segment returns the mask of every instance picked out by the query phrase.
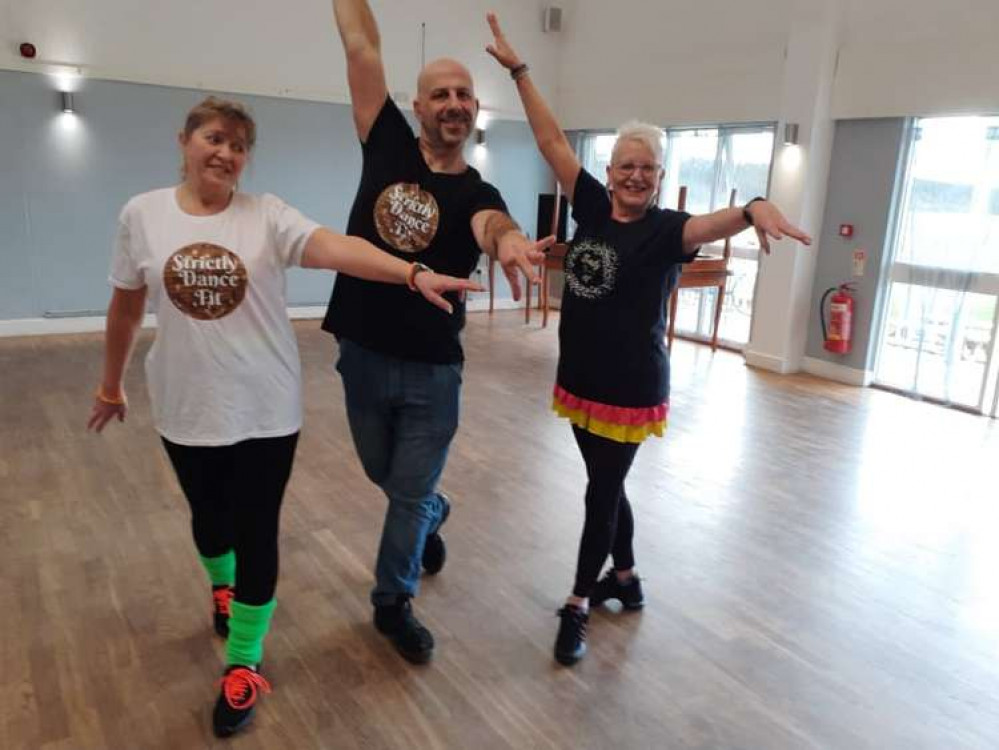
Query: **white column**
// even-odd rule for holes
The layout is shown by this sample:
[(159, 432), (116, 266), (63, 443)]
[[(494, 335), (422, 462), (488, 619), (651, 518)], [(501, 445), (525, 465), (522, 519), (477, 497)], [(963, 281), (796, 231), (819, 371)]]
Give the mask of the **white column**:
[[(815, 238), (820, 234), (825, 203), (834, 128), (830, 108), (837, 53), (842, 26), (840, 0), (794, 0), (783, 78), (781, 111), (770, 196), (792, 223), (798, 225)], [(803, 357), (810, 309), (817, 247), (806, 248), (795, 241), (783, 240), (772, 244), (772, 255), (761, 256), (751, 336), (745, 351), (746, 363), (781, 373), (797, 372)], [(798, 146), (784, 146), (784, 123), (799, 124)]]

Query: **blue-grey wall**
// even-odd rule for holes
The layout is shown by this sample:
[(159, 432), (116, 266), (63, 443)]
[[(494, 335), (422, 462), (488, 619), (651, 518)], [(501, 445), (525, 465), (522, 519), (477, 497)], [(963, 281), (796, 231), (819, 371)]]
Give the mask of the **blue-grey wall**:
[[(78, 117), (61, 115), (54, 82), (46, 76), (0, 70), (0, 252), (0, 319), (34, 318), (53, 313), (103, 311), (110, 295), (106, 280), (112, 240), (120, 208), (131, 195), (177, 182), (180, 158), (175, 139), (187, 111), (207, 94), (201, 91), (83, 79), (75, 96)], [(360, 154), (349, 106), (254, 96), (233, 95), (250, 106), (258, 123), (258, 144), (240, 187), (250, 192), (273, 192), (319, 222), (343, 231), (360, 173)], [(534, 228), (537, 193), (552, 189), (549, 171), (536, 152), (527, 124), (501, 121), (490, 124), (486, 155), (469, 155), (473, 163), (503, 192), (515, 219), (527, 229)], [(296, 269), (289, 273), (289, 304), (298, 305), (326, 303), (333, 275)], [(510, 296), (503, 279), (498, 290), (499, 297)]]
[[(870, 369), (875, 356), (874, 347), (887, 255), (890, 251), (895, 194), (899, 181), (902, 156), (905, 145), (906, 120), (901, 118), (838, 121), (836, 126), (824, 221), (818, 244), (818, 254), (806, 355), (860, 370)], [(832, 354), (824, 350), (818, 307), (819, 298), (826, 289), (846, 282), (854, 282), (857, 287), (853, 327), (853, 348), (849, 355)], [(858, 247), (867, 250), (865, 276), (853, 278), (853, 250)], [(855, 234), (850, 240), (839, 237), (839, 226), (844, 223), (855, 225)]]

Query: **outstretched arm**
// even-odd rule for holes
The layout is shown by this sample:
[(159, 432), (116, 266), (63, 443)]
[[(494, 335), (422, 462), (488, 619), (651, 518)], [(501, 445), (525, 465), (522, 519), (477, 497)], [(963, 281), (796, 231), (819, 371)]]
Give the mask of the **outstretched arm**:
[[(699, 246), (735, 235), (750, 226), (754, 227), (764, 253), (769, 254), (770, 250), (769, 238), (781, 239), (787, 236), (796, 239), (806, 245), (810, 245), (812, 240), (809, 235), (789, 222), (775, 205), (766, 200), (754, 200), (744, 209), (740, 207), (727, 208), (708, 214), (694, 216), (684, 225), (683, 242), (685, 250), (690, 251)], [(753, 222), (747, 222), (744, 210), (749, 214)]]
[(335, 18), (346, 56), (348, 79), (356, 128), (361, 141), (365, 142), (378, 115), (385, 103), (388, 93), (377, 25), (367, 0), (334, 0), (333, 5)]
[(498, 261), (510, 285), (514, 300), (520, 300), (521, 291), (519, 273), (523, 272), (531, 285), (541, 282), (535, 267), (544, 261), (544, 252), (554, 244), (556, 237), (550, 236), (534, 243), (528, 239), (509, 215), (502, 211), (494, 209), (483, 209), (474, 214), (471, 222), (473, 234), (479, 247), (488, 255)]
[(418, 291), (431, 303), (451, 314), (453, 306), (441, 295), (445, 292), (483, 291), (483, 287), (472, 281), (434, 273), (421, 264), (409, 263), (383, 251), (361, 238), (338, 234), (326, 228), (319, 228), (311, 234), (304, 249), (301, 263), (303, 267), (341, 271), (366, 280), (398, 284), (406, 284), (414, 291)]
[(504, 36), (494, 13), (488, 13), (487, 19), (494, 36), (494, 43), (487, 46), (487, 51), (505, 68), (510, 71), (514, 79), (530, 125), (541, 153), (552, 169), (565, 195), (571, 201), (574, 195), (574, 187), (581, 167), (573, 149), (546, 102), (531, 80), (528, 69)]

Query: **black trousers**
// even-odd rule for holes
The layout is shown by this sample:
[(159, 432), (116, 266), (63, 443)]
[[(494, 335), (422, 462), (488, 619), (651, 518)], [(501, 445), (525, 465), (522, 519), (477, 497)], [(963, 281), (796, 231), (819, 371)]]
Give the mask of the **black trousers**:
[(634, 567), (633, 547), (634, 521), (631, 507), (624, 490), (624, 482), (638, 449), (638, 444), (618, 442), (595, 435), (573, 425), (573, 432), (586, 466), (588, 482), (585, 498), (586, 515), (580, 546), (573, 595), (580, 597), (588, 597), (609, 554), (613, 556), (614, 569), (627, 570)]
[(274, 597), (278, 574), (278, 539), (280, 510), (286, 485), (291, 473), (298, 437), (297, 433), (283, 437), (252, 439), (226, 446), (186, 446), (162, 440), (191, 509), (194, 541), (198, 552), (205, 557), (218, 557), (233, 549), (236, 557), (235, 599), (241, 603), (258, 606), (270, 602)]

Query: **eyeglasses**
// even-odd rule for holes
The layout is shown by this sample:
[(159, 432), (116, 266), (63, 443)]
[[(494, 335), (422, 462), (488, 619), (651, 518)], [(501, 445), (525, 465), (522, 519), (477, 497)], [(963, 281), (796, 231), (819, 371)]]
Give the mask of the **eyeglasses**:
[(626, 162), (621, 164), (612, 165), (613, 169), (622, 175), (627, 175), (632, 174), (637, 171), (642, 177), (653, 177), (660, 168), (660, 164), (637, 164), (630, 162)]

